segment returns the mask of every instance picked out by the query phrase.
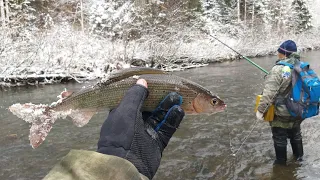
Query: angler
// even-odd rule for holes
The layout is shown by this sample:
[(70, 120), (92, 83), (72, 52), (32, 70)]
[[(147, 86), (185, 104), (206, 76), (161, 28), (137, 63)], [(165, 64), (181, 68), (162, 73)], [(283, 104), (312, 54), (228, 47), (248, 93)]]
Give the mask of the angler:
[(304, 154), (302, 140), (300, 123), (305, 119), (317, 115), (319, 111), (320, 82), (319, 79), (312, 69), (309, 68), (309, 64), (304, 62), (300, 61), (300, 57), (297, 53), (297, 48), (295, 42), (291, 40), (287, 40), (281, 44), (281, 45), (278, 49), (278, 60), (265, 81), (265, 85), (259, 106), (258, 105), (256, 115), (258, 119), (263, 119), (263, 117), (271, 105), (274, 105), (275, 111), (273, 121), (270, 122), (273, 138), (276, 157), (274, 164), (286, 165), (287, 157), (287, 139), (289, 138), (295, 160), (301, 161)]

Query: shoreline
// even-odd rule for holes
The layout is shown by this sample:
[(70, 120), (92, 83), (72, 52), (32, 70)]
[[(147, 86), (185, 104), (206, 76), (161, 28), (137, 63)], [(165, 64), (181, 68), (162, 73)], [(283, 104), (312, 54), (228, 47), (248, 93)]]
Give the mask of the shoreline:
[[(99, 81), (108, 77), (112, 73), (118, 70), (123, 68), (142, 67), (150, 67), (146, 60), (137, 60), (131, 63), (131, 65), (127, 64), (122, 64), (118, 62), (116, 65), (112, 64), (112, 65), (108, 64), (107, 70), (99, 76), (93, 76), (87, 72), (68, 74), (66, 72), (46, 74), (36, 74), (14, 75), (6, 76), (0, 73), (0, 85), (1, 89), (5, 88), (18, 87), (28, 86), (49, 85), (64, 83), (82, 83), (86, 81)], [(231, 62), (237, 60), (244, 60), (239, 55), (233, 57), (225, 58), (203, 59), (193, 59), (186, 57), (181, 57), (173, 63), (167, 63), (169, 64), (161, 63), (157, 64), (152, 67), (153, 68), (161, 69), (169, 72), (178, 71), (182, 71), (187, 69), (198, 68), (213, 64), (228, 62)], [(316, 51), (320, 50), (320, 46), (315, 47), (309, 47), (298, 49), (302, 52)], [(251, 58), (255, 58), (271, 56), (275, 54), (275, 52), (270, 52), (267, 54), (263, 55), (249, 56), (245, 57)], [(143, 65), (135, 64), (138, 61), (141, 63), (146, 63)], [(184, 62), (182, 59), (188, 59), (188, 62)]]
[[(75, 31), (69, 26), (57, 26), (52, 29), (44, 33), (35, 35), (28, 39), (12, 39), (9, 31), (2, 30), (0, 35), (3, 39), (0, 54), (0, 87), (43, 85), (71, 82), (78, 82), (104, 79), (116, 70), (137, 66), (161, 69), (167, 71), (180, 71), (187, 69), (201, 67), (211, 64), (235, 61), (243, 58), (227, 47), (220, 42), (216, 41), (199, 31), (194, 31), (187, 29), (172, 37), (174, 39), (163, 39), (148, 35), (144, 36), (139, 39), (126, 42), (120, 39), (114, 40), (86, 33)], [(240, 53), (249, 58), (265, 57), (272, 55), (276, 55), (276, 51), (278, 47), (284, 40), (291, 39), (297, 43), (299, 52), (306, 52), (316, 50), (320, 50), (320, 39), (317, 35), (320, 31), (315, 29), (298, 35), (288, 34), (281, 36), (274, 34), (243, 32), (241, 36), (235, 37), (224, 34), (214, 34), (223, 42)]]

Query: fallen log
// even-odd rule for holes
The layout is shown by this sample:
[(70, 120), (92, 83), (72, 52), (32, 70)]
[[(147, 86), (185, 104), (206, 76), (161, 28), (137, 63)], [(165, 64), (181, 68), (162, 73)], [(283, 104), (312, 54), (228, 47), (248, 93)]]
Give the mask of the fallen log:
[(57, 74), (45, 74), (41, 75), (10, 75), (8, 76), (0, 75), (0, 86), (10, 87), (15, 86), (33, 85), (44, 84), (52, 84), (65, 82), (69, 82), (73, 81), (80, 82), (88, 80), (91, 80), (87, 77), (82, 75), (75, 75)]

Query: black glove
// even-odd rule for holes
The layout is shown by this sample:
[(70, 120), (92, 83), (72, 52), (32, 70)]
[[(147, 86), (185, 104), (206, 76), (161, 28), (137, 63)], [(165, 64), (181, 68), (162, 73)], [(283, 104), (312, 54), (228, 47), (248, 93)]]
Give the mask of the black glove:
[(102, 126), (100, 134), (100, 138), (98, 144), (98, 152), (105, 154), (121, 157), (128, 160), (133, 163), (140, 173), (152, 179), (158, 169), (164, 148), (166, 147), (170, 139), (178, 127), (184, 116), (184, 112), (179, 105), (182, 103), (182, 97), (176, 93), (170, 93), (159, 105), (153, 112), (144, 112), (142, 116), (141, 107), (148, 94), (147, 88), (141, 85), (137, 84), (130, 88), (120, 103), (118, 107), (112, 110)]

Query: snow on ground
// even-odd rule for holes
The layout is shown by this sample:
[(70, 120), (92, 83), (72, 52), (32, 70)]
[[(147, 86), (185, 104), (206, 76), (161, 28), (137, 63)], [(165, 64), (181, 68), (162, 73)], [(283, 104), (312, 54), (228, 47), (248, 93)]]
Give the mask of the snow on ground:
[[(68, 25), (62, 25), (55, 28), (48, 32), (42, 34), (32, 35), (24, 40), (15, 40), (9, 37), (6, 30), (0, 30), (0, 64), (1, 62), (0, 73), (1, 77), (20, 75), (34, 75), (32, 76), (51, 74), (56, 74), (74, 76), (83, 76), (89, 79), (94, 79), (103, 77), (112, 70), (123, 67), (130, 67), (131, 60), (144, 60), (150, 66), (152, 60), (156, 64), (166, 65), (166, 70), (181, 69), (183, 66), (188, 67), (206, 65), (206, 63), (219, 61), (237, 58), (236, 54), (218, 41), (194, 28), (182, 31), (177, 36), (174, 41), (165, 41), (152, 37), (144, 37), (138, 40), (130, 42), (126, 44), (121, 41), (113, 41), (78, 31), (73, 31)], [(238, 38), (232, 38), (222, 34), (211, 34), (246, 56), (262, 56), (275, 52), (280, 43), (287, 39), (295, 40), (299, 49), (320, 47), (320, 37), (317, 31), (303, 33), (299, 35), (285, 34), (280, 37), (276, 34), (261, 34), (257, 35), (253, 34), (249, 30)]]

